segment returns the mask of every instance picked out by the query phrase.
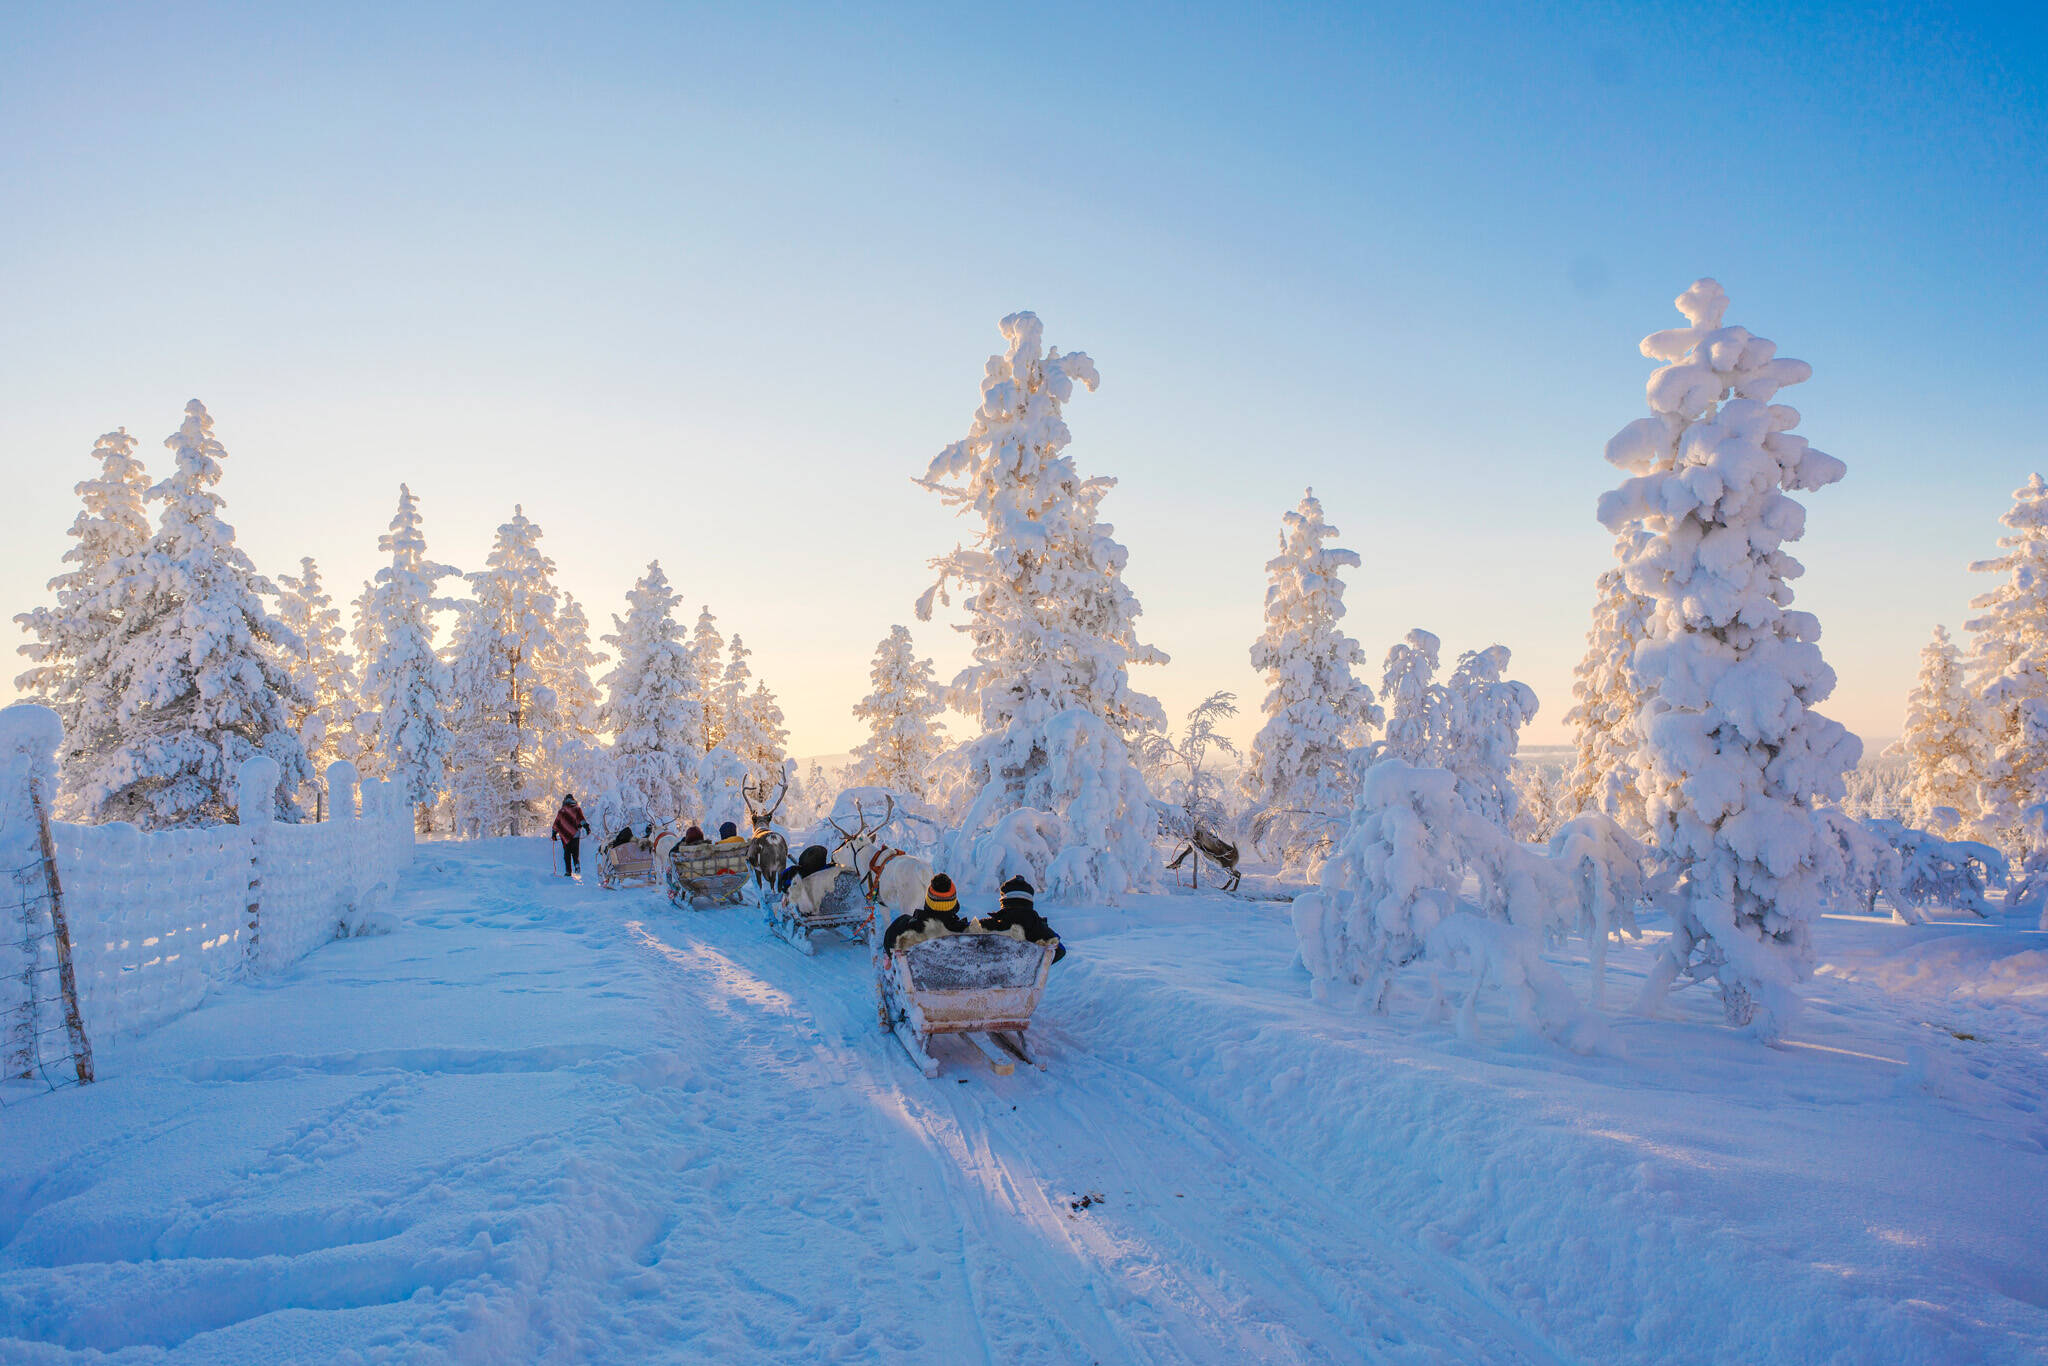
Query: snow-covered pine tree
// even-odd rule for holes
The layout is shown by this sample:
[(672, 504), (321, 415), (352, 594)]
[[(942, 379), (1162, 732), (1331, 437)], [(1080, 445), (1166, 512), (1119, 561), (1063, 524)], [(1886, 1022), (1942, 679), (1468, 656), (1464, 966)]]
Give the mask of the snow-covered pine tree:
[(1973, 572), (2005, 575), (2004, 582), (1971, 602), (1982, 613), (1966, 623), (1976, 638), (1968, 675), (1981, 704), (1980, 728), (1986, 749), (1975, 829), (1979, 839), (2002, 846), (2011, 856), (2027, 852), (2026, 811), (2048, 800), (2048, 715), (2048, 483), (2036, 472), (2014, 495), (2014, 504), (2000, 519), (2010, 532), (1999, 540), (2002, 555), (1972, 564)]
[(560, 655), (553, 562), (540, 551), (541, 530), (516, 507), (514, 518), (500, 527), (484, 569), (467, 575), (474, 598), (463, 605), (452, 647), (453, 684), (451, 718), (454, 743), (451, 784), (457, 830), (472, 837), (541, 832), (558, 792), (545, 743), (560, 727), (559, 708), (550, 680)]
[(572, 594), (561, 590), (556, 622), (556, 649), (545, 656), (544, 683), (555, 696), (557, 729), (541, 738), (549, 772), (546, 785), (550, 792), (571, 791), (593, 794), (609, 786), (609, 757), (599, 733), (600, 696), (592, 672), (610, 657), (593, 649), (587, 615)]
[(1959, 652), (1943, 626), (1935, 626), (1932, 640), (1921, 649), (1919, 676), (1909, 698), (1896, 753), (1906, 760), (1905, 794), (1916, 826), (1932, 830), (1935, 811), (1950, 808), (1966, 820), (1975, 814), (1984, 761), (1984, 748), (1977, 705), (1964, 681)]
[(1803, 532), (1804, 510), (1786, 492), (1820, 489), (1842, 478), (1845, 466), (1791, 433), (1800, 414), (1772, 397), (1812, 373), (1806, 363), (1776, 356), (1775, 344), (1722, 322), (1728, 299), (1716, 281), (1702, 278), (1676, 300), (1689, 325), (1645, 338), (1642, 353), (1663, 363), (1645, 386), (1652, 415), (1629, 424), (1609, 444), (1606, 458), (1632, 476), (1600, 501), (1599, 518), (1615, 534), (1638, 522), (1646, 533), (1623, 565), (1629, 588), (1653, 601), (1649, 634), (1634, 655), (1643, 690), (1641, 782), (1650, 830), (1681, 878), (1673, 895), (1674, 931), (1643, 997), (1652, 1008), (1680, 972), (1718, 980), (1726, 1018), (1772, 1040), (1783, 1032), (1797, 1005), (1795, 986), (1811, 969), (1810, 926), (1828, 886), (1843, 870), (1843, 851), (1815, 807), (1844, 795), (1844, 774), (1858, 762), (1860, 742), (1812, 707), (1831, 692), (1836, 678), (1820, 654), (1818, 620), (1788, 606), (1800, 564), (1781, 547)]
[(1506, 646), (1496, 644), (1484, 650), (1465, 652), (1442, 690), (1433, 762), (1455, 774), (1458, 794), (1474, 811), (1517, 838), (1529, 838), (1534, 832), (1520, 814), (1521, 797), (1512, 777), (1520, 730), (1537, 712), (1538, 700), (1528, 685), (1503, 677), (1511, 655)]
[[(1604, 811), (1633, 834), (1642, 835), (1648, 830), (1638, 778), (1637, 753), (1641, 742), (1638, 725), (1642, 696), (1633, 663), (1635, 649), (1647, 635), (1651, 601), (1631, 590), (1621, 569), (1614, 568), (1600, 574), (1585, 655), (1574, 671), (1573, 705), (1564, 718), (1575, 730), (1575, 756), (1558, 799), (1565, 816), (1584, 811)], [(1617, 540), (1616, 559), (1627, 559), (1642, 530), (1630, 525)]]
[(1389, 649), (1384, 665), (1381, 694), (1385, 724), (1382, 738), (1373, 748), (1373, 760), (1398, 759), (1415, 767), (1434, 763), (1436, 715), (1441, 706), (1441, 686), (1435, 682), (1441, 646), (1439, 638), (1426, 630), (1414, 629)]
[(691, 646), (697, 672), (697, 694), (701, 702), (703, 731), (700, 745), (706, 753), (724, 741), (727, 721), (722, 692), (726, 668), (724, 640), (716, 625), (716, 619), (708, 606), (703, 606), (695, 625)]
[(1138, 601), (1122, 579), (1127, 553), (1096, 514), (1114, 479), (1081, 476), (1065, 450), (1071, 438), (1061, 412), (1077, 381), (1093, 390), (1099, 377), (1088, 356), (1043, 349), (1040, 319), (1023, 311), (1001, 321), (1007, 351), (989, 359), (970, 433), (934, 458), (922, 483), (949, 505), (978, 520), (975, 542), (935, 561), (939, 580), (918, 602), (918, 616), (926, 620), (951, 583), (961, 585), (973, 660), (953, 683), (954, 705), (977, 716), (981, 734), (964, 745), (966, 784), (978, 795), (959, 835), (971, 841), (993, 820), (1024, 807), (1049, 812), (1062, 822), (1061, 849), (1047, 873), (1052, 894), (1073, 897), (1111, 896), (1154, 881), (1152, 798), (1129, 750), (1132, 740), (1165, 722), (1157, 702), (1130, 688), (1129, 665), (1166, 662), (1164, 653), (1137, 640)]
[(745, 703), (748, 739), (741, 753), (752, 769), (756, 784), (767, 790), (780, 781), (785, 770), (788, 733), (784, 715), (775, 694), (758, 678)]
[(924, 798), (928, 795), (932, 767), (947, 746), (940, 714), (943, 706), (932, 661), (915, 655), (911, 634), (906, 627), (897, 624), (877, 646), (870, 670), (872, 691), (851, 709), (855, 718), (867, 722), (870, 735), (855, 749), (848, 784), (878, 786)]
[(614, 633), (603, 639), (616, 650), (617, 664), (603, 681), (607, 696), (599, 719), (612, 736), (612, 782), (627, 802), (646, 806), (658, 821), (675, 824), (695, 809), (695, 786), (704, 732), (695, 663), (674, 612), (681, 596), (673, 591), (658, 561), (654, 561), (629, 593), (626, 617), (614, 617)]
[(114, 738), (114, 700), (108, 690), (106, 672), (141, 584), (140, 563), (152, 536), (147, 506), (151, 486), (142, 462), (134, 456), (136, 441), (123, 429), (100, 436), (91, 455), (99, 462), (98, 474), (74, 486), (82, 505), (68, 532), (74, 543), (62, 558), (71, 568), (49, 581), (55, 604), (17, 615), (15, 621), (34, 638), (18, 648), (33, 665), (14, 680), (23, 694), (46, 703), (58, 713), (64, 728), (62, 796), (67, 813), (72, 804), (84, 756), (106, 747)]
[(1362, 563), (1356, 552), (1325, 544), (1336, 535), (1311, 487), (1295, 510), (1283, 516), (1278, 555), (1268, 562), (1263, 634), (1251, 647), (1251, 665), (1263, 673), (1268, 688), (1262, 708), (1266, 719), (1254, 740), (1240, 781), (1245, 796), (1264, 816), (1254, 816), (1273, 839), (1285, 863), (1298, 864), (1305, 851), (1326, 839), (1332, 820), (1350, 810), (1354, 794), (1349, 753), (1365, 744), (1382, 717), (1369, 685), (1355, 677), (1353, 669), (1366, 661), (1362, 647), (1338, 627), (1345, 611), (1342, 571)]
[(300, 642), (285, 657), (302, 697), (291, 706), (291, 716), (313, 772), (310, 804), (317, 818), (325, 819), (324, 776), (328, 765), (337, 760), (355, 761), (358, 756), (357, 716), (360, 709), (354, 660), (340, 648), (346, 637), (340, 625), (341, 615), (324, 588), (315, 559), (303, 556), (299, 576), (279, 576), (279, 618)]
[(448, 668), (435, 649), (434, 615), (456, 605), (435, 595), (438, 583), (459, 573), (454, 567), (428, 560), (421, 514), (408, 486), (401, 485), (397, 510), (378, 546), (391, 562), (379, 570), (359, 601), (356, 643), (362, 654), (362, 767), (366, 775), (403, 785), (422, 831), (429, 829), (433, 808), (443, 792), (453, 744), (447, 713), (452, 684)]
[(180, 429), (164, 442), (174, 455), (174, 471), (149, 494), (163, 505), (158, 528), (137, 565), (120, 636), (106, 672), (116, 734), (106, 748), (86, 757), (78, 787), (89, 821), (127, 820), (151, 828), (224, 821), (234, 813), (234, 781), (243, 763), (260, 753), (279, 763), (278, 809), (288, 817), (299, 814), (294, 796), (311, 775), (289, 711), (298, 694), (283, 657), (297, 642), (262, 600), (277, 588), (258, 573), (219, 514), (224, 502), (215, 490), (226, 453), (203, 404), (189, 401)]

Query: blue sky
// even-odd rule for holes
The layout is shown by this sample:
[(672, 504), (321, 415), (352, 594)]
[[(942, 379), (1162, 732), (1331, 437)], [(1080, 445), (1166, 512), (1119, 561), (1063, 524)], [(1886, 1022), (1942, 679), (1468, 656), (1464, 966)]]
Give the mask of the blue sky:
[[(846, 749), (873, 644), (901, 620), (959, 528), (910, 478), (965, 427), (1004, 312), (1035, 309), (1054, 344), (1094, 355), (1105, 381), (1068, 410), (1081, 466), (1123, 480), (1108, 502), (1153, 639), (1175, 662), (1139, 678), (1177, 713), (1218, 686), (1257, 706), (1247, 658), (1278, 518), (1311, 482), (1363, 561), (1349, 622), (1374, 659), (1411, 625), (1436, 630), (1450, 651), (1503, 641), (1544, 702), (1530, 739), (1556, 742), (1607, 536), (1593, 519), (1607, 437), (1643, 411), (1639, 336), (1678, 321), (1668, 301), (1700, 274), (1723, 281), (1737, 321), (1814, 364), (1802, 433), (1849, 464), (1845, 483), (1812, 496), (1800, 604), (1818, 613), (1841, 685), (1829, 710), (1865, 735), (1891, 735), (1930, 626), (1960, 627), (2010, 490), (2048, 461), (2038, 413), (2048, 355), (2048, 19), (2016, 10), (1558, 6), (1247, 9), (595, 7), (581, 14), (501, 5), (299, 12), (181, 7), (16, 9), (0, 52), (0, 446), (15, 518), (0, 548), (0, 602), (9, 614), (41, 600), (97, 433), (126, 424), (153, 459), (189, 396), (206, 400), (231, 455), (224, 491), (245, 546), (273, 574), (315, 554), (337, 586), (361, 582), (402, 479), (422, 496), (434, 553), (471, 569), (516, 501), (543, 526), (565, 582), (603, 622), (649, 557), (746, 639), (789, 712), (797, 753)], [(912, 623), (921, 648), (958, 663), (950, 631)]]

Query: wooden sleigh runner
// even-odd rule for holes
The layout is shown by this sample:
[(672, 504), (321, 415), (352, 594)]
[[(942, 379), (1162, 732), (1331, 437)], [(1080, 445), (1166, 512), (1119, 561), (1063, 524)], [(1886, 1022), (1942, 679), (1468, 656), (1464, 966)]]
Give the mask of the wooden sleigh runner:
[(927, 1077), (936, 1076), (941, 1067), (929, 1049), (938, 1034), (961, 1034), (999, 1074), (1010, 1075), (1017, 1061), (1044, 1068), (1028, 1049), (1027, 1030), (1044, 990), (1054, 949), (1003, 935), (970, 933), (927, 940), (877, 959), (881, 1025), (892, 1032)]
[[(852, 871), (830, 867), (791, 887), (790, 893), (770, 901), (766, 920), (773, 931), (808, 955), (816, 953), (813, 935), (824, 930), (838, 930), (851, 939), (864, 939), (873, 922), (874, 910), (863, 890), (861, 878)], [(814, 901), (804, 883), (831, 876), (830, 888)]]

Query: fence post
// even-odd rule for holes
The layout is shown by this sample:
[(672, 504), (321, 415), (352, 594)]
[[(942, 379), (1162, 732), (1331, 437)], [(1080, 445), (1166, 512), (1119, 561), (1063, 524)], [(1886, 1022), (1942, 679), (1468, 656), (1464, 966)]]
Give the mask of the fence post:
[(269, 834), (275, 815), (275, 791), (281, 777), (279, 766), (270, 757), (258, 755), (245, 761), (237, 774), (234, 795), (237, 823), (248, 831), (250, 854), (248, 882), (245, 963), (258, 967), (261, 933), (262, 877)]
[[(72, 951), (50, 824), (50, 806), (56, 771), (55, 756), (63, 741), (63, 725), (54, 711), (36, 704), (16, 704), (0, 712), (0, 767), (21, 781), (26, 808), (18, 813), (35, 825), (34, 852), (48, 901), (51, 931), (57, 964), (62, 1013), (77, 1079), (81, 1085), (94, 1080), (94, 1062), (79, 1009)], [(40, 1047), (34, 1042), (36, 1005), (34, 986), (33, 935), (24, 944), (24, 952), (32, 956), (26, 974), (24, 1009), (28, 1013), (29, 1066), (40, 1066)], [(12, 806), (13, 793), (4, 798)], [(30, 846), (21, 841), (23, 854)]]

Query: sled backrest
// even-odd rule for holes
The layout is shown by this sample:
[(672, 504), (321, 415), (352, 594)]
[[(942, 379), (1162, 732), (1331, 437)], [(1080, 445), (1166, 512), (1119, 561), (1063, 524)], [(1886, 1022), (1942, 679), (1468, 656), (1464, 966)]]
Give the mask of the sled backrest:
[(673, 867), (681, 875), (700, 878), (722, 873), (741, 873), (747, 869), (745, 844), (693, 844), (677, 843), (671, 847), (669, 856)]
[(991, 989), (1028, 989), (1038, 982), (1050, 949), (1003, 935), (968, 933), (924, 941), (904, 952), (911, 987), (920, 992), (983, 991)]

